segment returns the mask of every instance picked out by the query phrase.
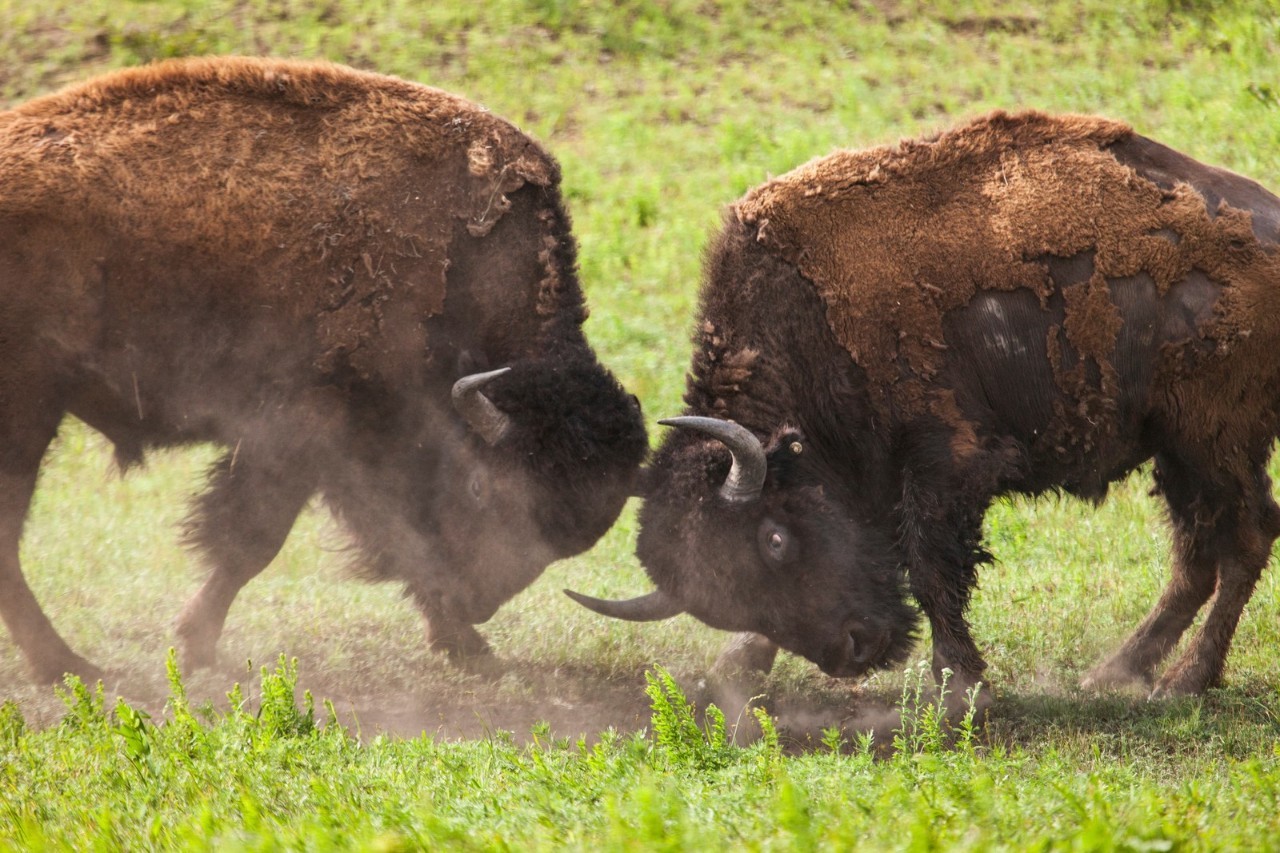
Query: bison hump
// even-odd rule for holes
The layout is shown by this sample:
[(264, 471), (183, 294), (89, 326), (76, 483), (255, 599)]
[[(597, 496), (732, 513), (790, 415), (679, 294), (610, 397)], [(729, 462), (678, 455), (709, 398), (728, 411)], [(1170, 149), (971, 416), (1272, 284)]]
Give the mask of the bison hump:
[[(1063, 332), (1082, 357), (1092, 358), (1106, 378), (1119, 330), (1119, 313), (1107, 294), (1107, 280), (1146, 273), (1164, 291), (1195, 267), (1227, 285), (1248, 276), (1247, 261), (1231, 248), (1252, 238), (1237, 218), (1206, 209), (1205, 200), (1186, 184), (1164, 189), (1118, 161), (1108, 147), (1133, 135), (1126, 125), (1099, 118), (996, 113), (933, 138), (865, 151), (842, 151), (811, 162), (748, 193), (732, 210), (739, 221), (755, 229), (759, 242), (795, 265), (822, 296), (833, 333), (867, 374), (874, 399), (906, 416), (949, 407), (946, 392), (931, 385), (946, 363), (948, 348), (942, 319), (947, 312), (969, 303), (979, 291), (1030, 290), (1044, 307), (1055, 290), (1062, 290), (1068, 307)], [(1093, 276), (1084, 282), (1054, 282), (1048, 259), (1090, 256)]]
[(444, 310), (451, 244), (462, 235), (483, 239), (511, 206), (509, 195), (526, 184), (553, 188), (559, 181), (558, 165), (536, 142), (480, 105), (442, 90), (328, 63), (228, 57), (171, 61), (109, 74), (0, 113), (0, 161), (20, 173), (0, 195), (0, 210), (66, 223), (109, 223), (109, 244), (138, 255), (141, 247), (165, 246), (203, 266), (237, 265), (236, 298), (246, 304), (284, 306), (316, 326), (319, 366), (352, 365), (361, 371), (386, 356), (386, 351), (423, 352), (422, 322)]

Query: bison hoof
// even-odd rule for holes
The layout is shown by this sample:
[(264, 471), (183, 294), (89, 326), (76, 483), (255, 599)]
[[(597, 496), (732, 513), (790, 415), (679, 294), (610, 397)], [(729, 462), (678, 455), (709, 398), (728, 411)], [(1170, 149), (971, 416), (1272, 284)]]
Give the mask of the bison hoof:
[(1207, 689), (1216, 685), (1217, 679), (1205, 675), (1190, 668), (1186, 669), (1175, 668), (1165, 673), (1149, 694), (1148, 699), (1155, 701), (1184, 697), (1197, 696), (1201, 694)]
[(181, 656), (181, 666), (184, 673), (191, 673), (203, 669), (215, 667), (217, 662), (216, 648), (211, 645), (186, 644), (182, 647)]
[(1146, 693), (1151, 688), (1151, 677), (1135, 672), (1122, 661), (1111, 659), (1099, 665), (1089, 672), (1080, 682), (1080, 687), (1084, 690), (1097, 693), (1108, 692), (1119, 692), (1140, 695)]
[(472, 625), (455, 623), (445, 626), (430, 625), (428, 629), (428, 644), (434, 651), (446, 653), (452, 662), (462, 664), (468, 660), (492, 656), (491, 648), (482, 635)]
[(995, 693), (989, 682), (983, 680), (978, 674), (957, 672), (945, 674), (938, 680), (936, 698), (938, 707), (942, 708), (949, 724), (958, 724), (971, 714), (974, 722), (979, 725), (985, 722), (988, 713), (995, 703)]
[(203, 626), (198, 620), (183, 618), (178, 622), (176, 631), (182, 669), (188, 673), (207, 668), (213, 668), (217, 662), (216, 647), (220, 632), (211, 631)]
[(73, 653), (68, 657), (60, 658), (55, 661), (43, 661), (33, 662), (31, 666), (32, 677), (37, 682), (43, 684), (59, 684), (68, 676), (77, 676), (85, 685), (92, 685), (105, 678), (105, 672), (80, 656)]

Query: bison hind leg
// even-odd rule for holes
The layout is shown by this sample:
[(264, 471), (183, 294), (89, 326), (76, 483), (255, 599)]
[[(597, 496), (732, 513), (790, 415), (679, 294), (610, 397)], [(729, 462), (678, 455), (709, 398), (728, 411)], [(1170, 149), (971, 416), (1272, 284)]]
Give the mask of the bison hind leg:
[(1280, 508), (1270, 494), (1271, 481), (1260, 464), (1247, 484), (1242, 500), (1226, 507), (1219, 528), (1220, 553), (1218, 558), (1216, 595), (1203, 624), (1183, 654), (1156, 683), (1151, 698), (1197, 694), (1220, 684), (1228, 652), (1241, 615), (1269, 558), (1272, 546), (1280, 532)]
[(215, 664), (216, 644), (222, 632), (229, 609), (241, 588), (265, 569), (283, 545), (297, 517), (315, 488), (303, 465), (291, 465), (285, 457), (249, 454), (243, 451), (225, 454), (211, 469), (208, 489), (200, 496), (185, 524), (185, 541), (200, 551), (210, 571), (203, 585), (186, 604), (177, 622), (184, 667), (189, 670)]
[[(40, 381), (24, 385), (25, 375), (19, 373), (16, 377), (0, 374), (0, 424), (0, 614), (14, 641), (25, 657), (34, 679), (42, 683), (54, 683), (71, 673), (90, 683), (102, 677), (102, 671), (72, 650), (57, 632), (45, 614), (23, 575), (19, 559), (19, 545), (43, 455), (56, 434), (62, 413), (53, 406), (24, 405), (28, 399), (39, 400), (43, 397), (33, 391), (25, 398), (15, 390), (42, 388)], [(11, 392), (6, 400), (6, 387)]]
[[(1152, 698), (1174, 695), (1195, 695), (1219, 683), (1238, 620), (1267, 561), (1272, 543), (1280, 532), (1280, 509), (1270, 495), (1270, 482), (1261, 464), (1248, 465), (1252, 473), (1223, 485), (1222, 478), (1198, 472), (1171, 455), (1163, 454), (1156, 457), (1156, 484), (1168, 503), (1174, 541), (1173, 576), (1154, 608), (1117, 652), (1097, 666), (1082, 681), (1083, 688), (1098, 690), (1152, 689)], [(1157, 681), (1154, 673), (1216, 590), (1216, 596), (1205, 622), (1180, 659)]]

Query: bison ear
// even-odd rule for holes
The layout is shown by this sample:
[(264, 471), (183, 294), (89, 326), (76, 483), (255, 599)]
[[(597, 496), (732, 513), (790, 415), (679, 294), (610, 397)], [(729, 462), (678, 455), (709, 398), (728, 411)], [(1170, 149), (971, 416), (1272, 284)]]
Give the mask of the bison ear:
[(490, 364), (484, 353), (476, 350), (467, 349), (460, 352), (457, 358), (455, 375), (460, 377), (487, 372), (490, 368)]
[(801, 457), (805, 451), (806, 443), (805, 438), (799, 429), (792, 427), (782, 427), (774, 435), (765, 452), (771, 462), (777, 459)]
[(768, 462), (769, 475), (775, 482), (788, 485), (799, 485), (802, 471), (807, 467), (800, 464), (808, 450), (808, 444), (803, 434), (798, 429), (791, 427), (783, 427), (775, 433), (765, 451)]

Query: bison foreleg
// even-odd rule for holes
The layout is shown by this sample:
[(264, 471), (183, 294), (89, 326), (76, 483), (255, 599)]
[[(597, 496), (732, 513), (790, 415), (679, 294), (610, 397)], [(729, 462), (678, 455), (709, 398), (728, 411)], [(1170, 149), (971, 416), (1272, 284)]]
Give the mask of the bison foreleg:
[(768, 675), (772, 668), (778, 652), (780, 648), (765, 636), (751, 632), (741, 632), (734, 635), (721, 651), (711, 669), (711, 676), (718, 680), (741, 680), (745, 678), (759, 678)]
[(309, 478), (299, 473), (303, 469), (275, 456), (267, 460), (242, 451), (229, 453), (216, 463), (210, 475), (210, 487), (200, 498), (186, 525), (186, 541), (200, 550), (211, 570), (201, 589), (188, 601), (177, 622), (185, 669), (194, 669), (215, 664), (216, 647), (230, 607), (241, 588), (264, 569), (277, 554), (315, 486)]
[[(717, 706), (733, 720), (751, 719), (751, 715), (742, 713), (748, 705), (765, 694), (765, 681), (775, 661), (779, 647), (765, 636), (751, 632), (741, 632), (733, 635), (718, 655), (705, 680), (706, 701)], [(735, 739), (739, 735), (735, 729)]]
[(942, 685), (945, 670), (951, 671), (946, 680), (950, 693), (965, 693), (981, 683), (986, 664), (972, 637), (965, 614), (977, 576), (977, 565), (990, 558), (980, 546), (982, 514), (986, 505), (985, 501), (966, 500), (958, 495), (949, 505), (936, 494), (918, 486), (909, 479), (904, 491), (901, 522), (902, 540), (907, 554), (910, 589), (930, 623), (933, 647), (932, 669), (935, 680)]
[(937, 684), (945, 689), (943, 700), (949, 718), (958, 719), (967, 712), (970, 693), (975, 695), (975, 710), (982, 711), (992, 704), (992, 694), (983, 676), (986, 664), (972, 637), (964, 614), (969, 598), (969, 586), (957, 587), (953, 579), (927, 560), (913, 564), (911, 571), (911, 588), (930, 622), (933, 648), (932, 671)]
[(455, 662), (462, 663), (469, 659), (492, 655), (491, 648), (483, 636), (470, 624), (437, 616), (424, 617), (426, 624), (425, 628), (428, 645), (434, 650), (444, 652)]
[(499, 674), (502, 667), (482, 634), (471, 624), (448, 615), (438, 606), (417, 595), (413, 595), (424, 617), (426, 641), (433, 651), (445, 653), (453, 664), (481, 674)]

